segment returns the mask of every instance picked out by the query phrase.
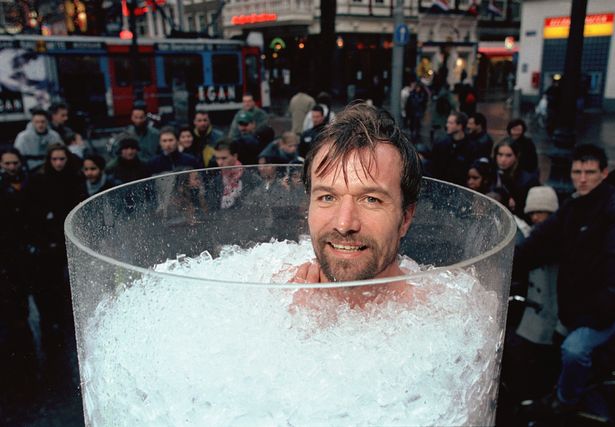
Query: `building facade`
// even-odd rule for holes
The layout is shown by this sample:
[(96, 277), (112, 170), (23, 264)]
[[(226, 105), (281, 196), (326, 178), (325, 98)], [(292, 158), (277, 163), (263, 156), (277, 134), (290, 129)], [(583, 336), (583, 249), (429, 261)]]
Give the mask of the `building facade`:
[[(535, 103), (551, 84), (554, 76), (563, 74), (567, 39), (570, 22), (571, 1), (545, 0), (525, 0), (522, 6), (522, 22), (520, 38), (523, 49), (519, 53), (519, 66), (517, 72), (517, 87), (521, 92), (524, 101)], [(615, 14), (615, 3), (611, 0), (589, 0), (585, 23), (583, 53), (581, 60), (582, 80), (580, 90), (580, 99), (586, 108), (615, 111), (615, 48), (613, 48), (613, 21)]]

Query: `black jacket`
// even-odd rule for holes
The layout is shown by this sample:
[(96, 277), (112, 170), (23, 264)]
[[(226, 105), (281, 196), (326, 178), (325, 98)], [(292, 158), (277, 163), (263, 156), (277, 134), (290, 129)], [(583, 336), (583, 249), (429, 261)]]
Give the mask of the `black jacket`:
[(125, 183), (149, 177), (150, 175), (145, 164), (137, 157), (132, 160), (128, 160), (118, 157), (109, 163), (106, 169), (107, 174), (120, 183)]
[(563, 324), (570, 329), (586, 326), (597, 329), (604, 329), (615, 322), (615, 188), (604, 182), (587, 195), (566, 201), (559, 210), (544, 222), (536, 226), (529, 237), (515, 249), (514, 265), (515, 271), (527, 271), (553, 261), (559, 263), (559, 271), (557, 285), (559, 317)]
[(148, 170), (153, 175), (159, 174), (165, 172), (170, 172), (180, 170), (183, 168), (192, 169), (196, 169), (200, 166), (197, 160), (194, 156), (177, 151), (175, 151), (167, 155), (165, 154), (160, 154), (151, 159), (148, 163)]
[(524, 135), (517, 140), (520, 149), (519, 160), (519, 168), (528, 172), (534, 174), (538, 175), (538, 160), (536, 148), (531, 138), (529, 138)]
[(479, 153), (476, 143), (472, 142), (466, 137), (456, 142), (449, 134), (442, 139), (435, 143), (432, 150), (431, 161), (432, 172), (434, 177), (440, 179), (460, 185), (465, 185), (468, 171), (473, 161), (479, 157)]

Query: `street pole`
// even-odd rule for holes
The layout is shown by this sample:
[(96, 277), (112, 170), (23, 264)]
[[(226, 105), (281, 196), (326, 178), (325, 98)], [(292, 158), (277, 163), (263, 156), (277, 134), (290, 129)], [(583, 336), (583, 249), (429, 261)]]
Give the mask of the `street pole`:
[(571, 20), (567, 46), (565, 64), (561, 87), (561, 96), (557, 107), (556, 126), (552, 139), (553, 145), (549, 153), (551, 160), (551, 170), (547, 184), (555, 189), (560, 197), (566, 196), (572, 193), (574, 189), (570, 180), (570, 171), (572, 156), (572, 150), (575, 144), (576, 105), (579, 92), (581, 72), (581, 61), (583, 50), (585, 17), (586, 19), (587, 0), (573, 0), (570, 15)]
[(138, 35), (136, 23), (136, 16), (135, 11), (137, 7), (137, 0), (132, 0), (128, 3), (129, 15), (129, 29), (132, 34), (130, 49), (130, 54), (132, 65), (132, 77), (133, 99), (133, 105), (143, 101), (143, 90), (138, 75), (139, 60), (138, 43)]
[(183, 0), (177, 0), (177, 13), (178, 17), (177, 22), (179, 32), (180, 31), (184, 31), (184, 7)]
[[(394, 45), (392, 55), (391, 90), (391, 103), (390, 107), (392, 116), (400, 127), (402, 122), (401, 113), (401, 95), (403, 71), (404, 49), (404, 45), (396, 42)], [(402, 25), (404, 25), (403, 0), (396, 0), (396, 3), (393, 16), (394, 16), (394, 29), (398, 28)]]

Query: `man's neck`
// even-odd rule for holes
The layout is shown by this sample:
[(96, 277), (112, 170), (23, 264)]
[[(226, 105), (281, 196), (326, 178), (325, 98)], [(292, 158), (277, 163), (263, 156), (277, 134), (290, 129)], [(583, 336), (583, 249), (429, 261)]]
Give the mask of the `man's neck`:
[(465, 134), (463, 131), (459, 131), (452, 134), (451, 133), (451, 138), (455, 141), (460, 141), (464, 139), (465, 138)]

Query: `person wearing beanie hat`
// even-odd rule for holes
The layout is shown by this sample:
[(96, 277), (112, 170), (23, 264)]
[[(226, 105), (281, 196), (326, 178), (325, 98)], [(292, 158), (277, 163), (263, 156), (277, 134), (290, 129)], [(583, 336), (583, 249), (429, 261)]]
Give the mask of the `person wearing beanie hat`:
[(542, 222), (548, 218), (550, 214), (556, 212), (559, 207), (557, 195), (553, 189), (553, 188), (546, 186), (538, 186), (530, 189), (526, 200), (526, 205), (524, 209), (524, 213), (529, 216), (533, 225)]
[(116, 158), (110, 161), (105, 170), (106, 174), (118, 183), (125, 183), (148, 177), (149, 173), (144, 163), (139, 159), (137, 155), (140, 148), (137, 137), (129, 133), (123, 133), (118, 136), (117, 143)]

